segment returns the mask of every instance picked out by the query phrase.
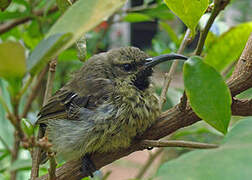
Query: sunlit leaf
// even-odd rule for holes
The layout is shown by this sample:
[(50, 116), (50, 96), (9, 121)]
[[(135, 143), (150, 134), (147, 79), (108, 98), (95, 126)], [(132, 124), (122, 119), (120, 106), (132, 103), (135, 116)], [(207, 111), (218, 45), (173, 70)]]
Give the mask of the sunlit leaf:
[(139, 22), (152, 21), (152, 18), (147, 15), (139, 13), (130, 13), (126, 15), (123, 19), (124, 21), (129, 22)]
[(74, 34), (72, 39), (65, 45), (62, 48), (62, 50), (68, 47), (74, 43), (79, 37), (87, 32), (103, 21), (106, 17), (107, 18), (118, 9), (127, 1), (125, 0), (94, 0), (90, 1), (78, 1), (68, 8), (68, 9), (59, 19), (53, 26), (50, 30), (46, 37), (48, 37), (55, 34), (70, 33)]
[(210, 150), (196, 150), (192, 152), (187, 153), (176, 159), (166, 163), (162, 165), (157, 174), (159, 180), (164, 180), (168, 179), (171, 180), (183, 180), (181, 179), (195, 180), (247, 180), (251, 179), (252, 173), (251, 169), (252, 167), (252, 150), (251, 152), (252, 145), (251, 141), (252, 137), (252, 117), (240, 121), (227, 135), (222, 143), (219, 148)]
[(29, 72), (30, 70), (31, 74), (35, 74), (37, 72), (49, 61), (56, 56), (60, 52), (61, 48), (65, 44), (71, 39), (72, 35), (69, 33), (65, 34), (58, 34), (48, 37), (50, 38), (45, 39), (38, 44), (32, 53), (27, 60), (27, 64), (28, 70)]
[(0, 70), (0, 77), (2, 77), (6, 79), (11, 85), (12, 90), (10, 90), (14, 93), (17, 92), (20, 87), (21, 83), (22, 82), (19, 82), (24, 75), (26, 71), (25, 53), (25, 49), (24, 48), (19, 42), (14, 42), (10, 41), (8, 42), (4, 42), (0, 44), (0, 65), (1, 63)]
[(167, 5), (174, 13), (176, 15), (184, 22), (187, 27), (191, 29), (193, 36), (195, 33), (195, 29), (197, 25), (199, 20), (206, 10), (208, 6), (208, 0), (168, 0), (164, 0), (164, 1)]
[(215, 69), (208, 65), (204, 63), (202, 59), (195, 56), (190, 58), (185, 62), (183, 70), (184, 78), (184, 82), (186, 93), (192, 108), (197, 115), (212, 126), (223, 133), (226, 133), (229, 123), (231, 116), (231, 97), (230, 92), (227, 86), (219, 73)]
[(249, 23), (244, 23), (236, 26), (220, 36), (220, 37), (210, 43), (207, 44), (212, 47), (211, 48), (207, 48), (206, 57), (205, 55), (204, 61), (208, 64), (212, 66), (217, 70), (220, 71), (222, 70), (230, 64), (238, 59), (241, 54), (250, 35), (252, 31), (252, 22), (247, 22)]
[(153, 7), (141, 10), (141, 11), (138, 12), (141, 13), (142, 13), (149, 16), (153, 18), (158, 18), (162, 20), (170, 20), (174, 18), (174, 16), (170, 10), (168, 9), (166, 5), (162, 3), (163, 4), (159, 4), (155, 7)]

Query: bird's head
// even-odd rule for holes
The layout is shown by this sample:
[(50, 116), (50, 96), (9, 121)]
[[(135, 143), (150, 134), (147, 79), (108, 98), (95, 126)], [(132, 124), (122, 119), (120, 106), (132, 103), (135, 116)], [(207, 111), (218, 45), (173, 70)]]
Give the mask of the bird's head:
[(90, 58), (86, 63), (81, 71), (91, 78), (103, 78), (111, 80), (112, 82), (121, 81), (125, 81), (132, 85), (136, 86), (140, 90), (144, 90), (149, 87), (150, 81), (149, 77), (151, 76), (153, 71), (152, 68), (156, 65), (162, 62), (175, 59), (182, 59), (186, 60), (187, 58), (185, 56), (173, 53), (154, 57), (150, 57), (144, 52), (137, 48), (133, 47), (125, 47), (123, 48), (113, 49), (105, 53), (101, 53)]

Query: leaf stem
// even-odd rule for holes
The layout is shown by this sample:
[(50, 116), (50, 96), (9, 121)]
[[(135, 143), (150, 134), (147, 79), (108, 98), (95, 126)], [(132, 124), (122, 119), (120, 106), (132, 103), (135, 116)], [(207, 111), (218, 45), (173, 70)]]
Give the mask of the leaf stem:
[[(177, 65), (178, 67), (179, 60), (175, 60), (172, 64), (171, 69), (170, 67), (169, 73), (166, 73), (164, 81), (164, 83), (160, 98), (160, 102), (159, 106), (161, 110), (162, 109), (164, 102), (165, 104), (166, 99), (166, 95), (171, 81), (176, 71)], [(189, 41), (191, 40), (190, 35), (191, 31), (188, 28), (185, 34), (184, 38), (177, 52), (178, 53), (180, 54), (183, 53), (184, 50)]]
[(208, 20), (206, 25), (204, 29), (200, 35), (200, 37), (195, 53), (195, 55), (200, 55), (202, 52), (205, 41), (207, 37), (207, 35), (214, 21), (220, 12), (227, 6), (230, 1), (231, 0), (215, 0), (214, 3), (214, 7), (209, 19)]

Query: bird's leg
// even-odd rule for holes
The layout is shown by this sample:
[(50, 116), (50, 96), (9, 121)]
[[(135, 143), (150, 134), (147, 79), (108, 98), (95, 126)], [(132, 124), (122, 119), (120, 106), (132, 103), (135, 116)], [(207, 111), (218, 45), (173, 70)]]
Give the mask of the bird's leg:
[(86, 173), (90, 176), (93, 177), (93, 172), (97, 171), (96, 170), (96, 168), (94, 164), (90, 158), (90, 156), (91, 155), (87, 154), (86, 155), (82, 157), (82, 163), (81, 170), (85, 175)]

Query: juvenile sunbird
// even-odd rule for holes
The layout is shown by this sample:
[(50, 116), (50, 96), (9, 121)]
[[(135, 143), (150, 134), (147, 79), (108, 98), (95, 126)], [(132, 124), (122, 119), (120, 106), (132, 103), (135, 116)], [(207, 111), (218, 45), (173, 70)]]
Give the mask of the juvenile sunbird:
[(37, 124), (39, 124), (44, 131), (45, 135), (52, 144), (52, 150), (63, 157), (67, 160), (79, 159), (83, 159), (83, 171), (87, 171), (90, 176), (95, 169), (89, 157), (92, 153), (99, 152), (112, 152), (119, 148), (125, 148), (130, 146), (131, 140), (137, 135), (141, 134), (152, 125), (160, 114), (158, 99), (150, 86), (150, 77), (153, 71), (152, 67), (164, 61), (175, 59), (187, 59), (186, 57), (178, 54), (167, 54), (151, 58), (146, 53), (135, 47), (124, 47), (95, 55), (85, 62), (82, 68), (74, 74), (72, 80), (60, 89), (51, 97), (46, 105), (40, 110)]

